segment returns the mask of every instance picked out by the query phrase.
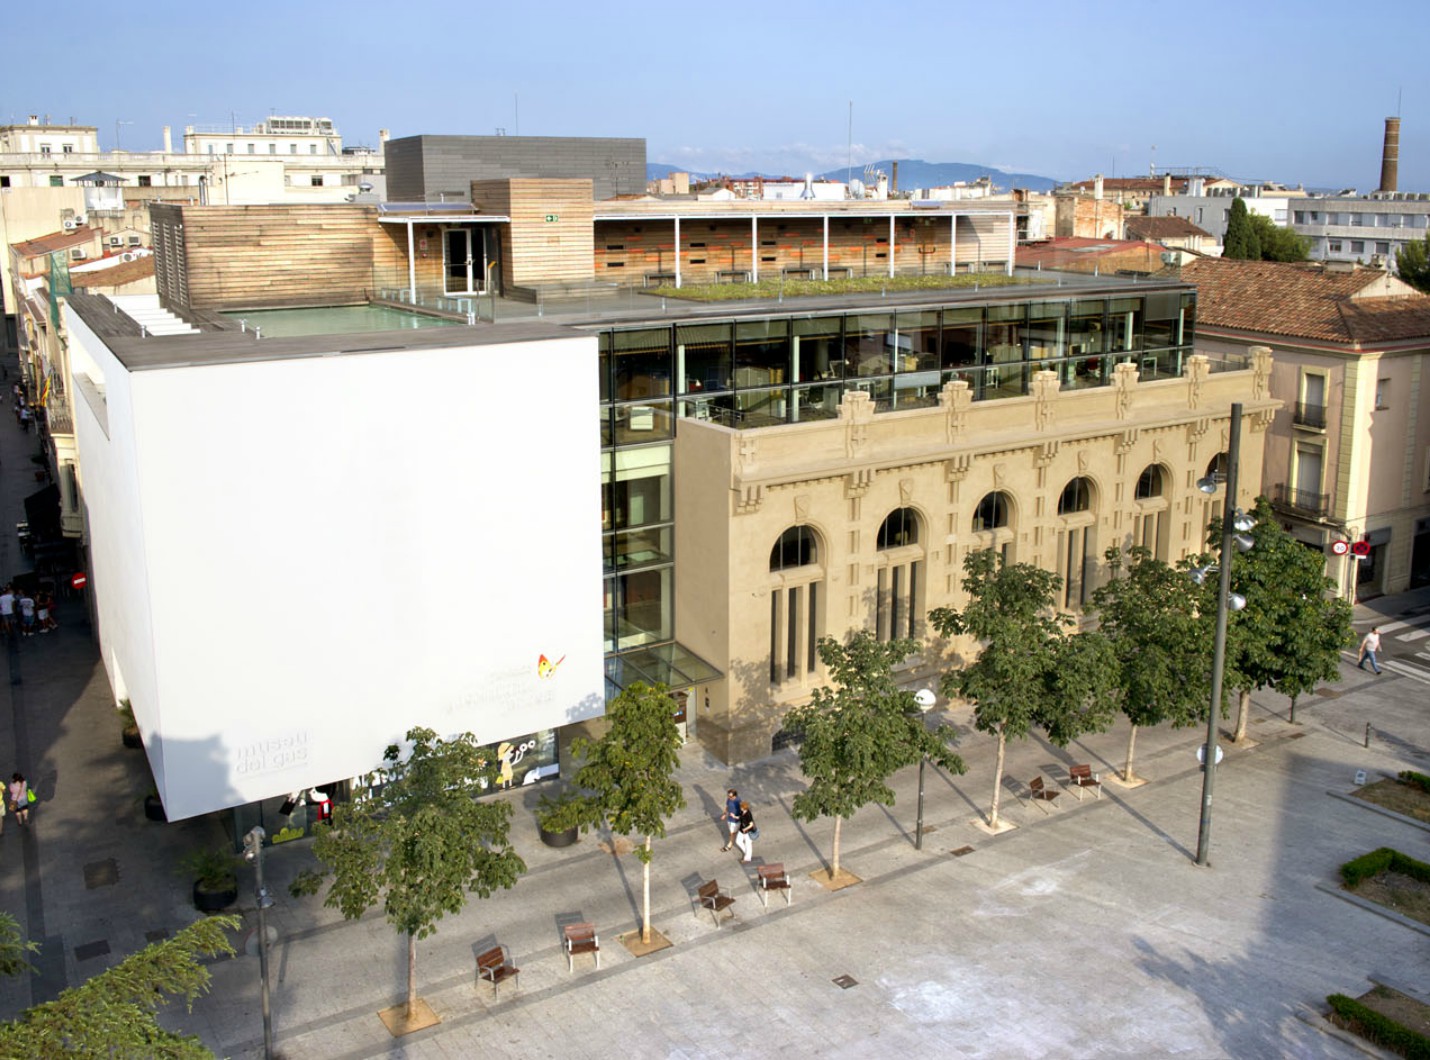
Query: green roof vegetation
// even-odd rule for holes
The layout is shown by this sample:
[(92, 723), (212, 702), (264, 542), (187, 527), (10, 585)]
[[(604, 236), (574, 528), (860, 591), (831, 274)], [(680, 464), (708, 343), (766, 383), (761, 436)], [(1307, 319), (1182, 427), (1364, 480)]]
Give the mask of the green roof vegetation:
[(956, 290), (1048, 282), (990, 272), (986, 273), (962, 273), (955, 276), (939, 275), (909, 276), (872, 276), (832, 279), (828, 281), (800, 279), (762, 279), (756, 283), (729, 283), (686, 285), (679, 288), (669, 285), (649, 289), (646, 293), (695, 301), (724, 301), (766, 298), (832, 295), (881, 291), (896, 292), (919, 290)]

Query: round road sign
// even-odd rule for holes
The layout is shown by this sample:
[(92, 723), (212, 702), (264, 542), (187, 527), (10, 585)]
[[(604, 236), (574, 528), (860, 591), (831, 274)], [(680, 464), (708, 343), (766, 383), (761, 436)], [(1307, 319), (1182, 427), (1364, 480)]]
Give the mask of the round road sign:
[(1350, 548), (1349, 543), (1343, 540), (1337, 540), (1331, 543), (1331, 550), (1334, 555), (1341, 556), (1348, 554)]
[(1371, 546), (1369, 542), (1364, 540), (1354, 542), (1351, 546), (1351, 552), (1357, 556), (1368, 556), (1371, 552)]
[(87, 584), (87, 575), (82, 572), (76, 572), (71, 579), (71, 586), (75, 589), (83, 589)]

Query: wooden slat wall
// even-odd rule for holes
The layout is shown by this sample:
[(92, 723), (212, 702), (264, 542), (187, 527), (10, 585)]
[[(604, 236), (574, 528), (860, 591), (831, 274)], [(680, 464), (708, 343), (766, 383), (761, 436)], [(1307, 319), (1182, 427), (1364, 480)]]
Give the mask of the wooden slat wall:
[(165, 207), (182, 213), (189, 306), (195, 309), (245, 308), (288, 305), (333, 305), (365, 302), (379, 275), (405, 274), (405, 253), (399, 254), (390, 239), (377, 239), (376, 209), (363, 205), (307, 205), (201, 206)]
[[(593, 197), (591, 180), (522, 178), (499, 181), (475, 181), (472, 185), (473, 202), (485, 212), (506, 214), (512, 221), (502, 248), (502, 271), (505, 283), (523, 286), (536, 286), (567, 283), (589, 283), (594, 277)], [(547, 222), (546, 216), (555, 216), (558, 220)]]

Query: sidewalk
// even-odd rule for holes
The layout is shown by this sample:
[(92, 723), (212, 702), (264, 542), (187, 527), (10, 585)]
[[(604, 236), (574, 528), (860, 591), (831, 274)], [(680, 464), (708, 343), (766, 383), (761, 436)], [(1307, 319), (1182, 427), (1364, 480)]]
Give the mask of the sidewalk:
[[(418, 945), (418, 989), (444, 1022), (397, 1042), (373, 1014), (404, 997), (406, 944), (377, 913), (350, 924), (315, 899), (290, 899), (286, 883), (312, 860), (308, 842), (272, 848), (265, 861), (273, 894), (272, 1003), (278, 1050), (284, 1057), (723, 1057), (763, 1052), (855, 1058), (879, 1052), (968, 1056), (1359, 1056), (1296, 1017), (1331, 992), (1360, 993), (1372, 974), (1430, 983), (1430, 950), (1424, 936), (1317, 890), (1347, 858), (1384, 844), (1424, 852), (1427, 833), (1329, 795), (1350, 791), (1355, 770), (1430, 769), (1430, 716), (1418, 681), (1357, 672), (1350, 657), (1332, 694), (1304, 696), (1291, 726), (1281, 696), (1257, 695), (1249, 745), (1230, 747), (1217, 776), (1211, 868), (1194, 866), (1202, 778), (1194, 759), (1201, 729), (1139, 731), (1136, 789), (1106, 782), (1101, 800), (1064, 794), (1049, 813), (1004, 793), (1002, 815), (1020, 827), (993, 838), (978, 826), (991, 796), (994, 743), (957, 712), (967, 775), (927, 771), (925, 850), (913, 850), (917, 769), (895, 777), (896, 806), (866, 808), (845, 825), (841, 863), (865, 882), (832, 894), (808, 877), (829, 857), (833, 822), (796, 823), (788, 809), (803, 780), (792, 752), (728, 771), (691, 745), (680, 769), (688, 804), (653, 847), (652, 924), (675, 944), (650, 958), (633, 959), (615, 937), (638, 926), (642, 866), (633, 856), (611, 858), (593, 835), (562, 851), (538, 843), (533, 813), (537, 791), (512, 791), (514, 840), (530, 869), (514, 890), (471, 903)], [(196, 918), (177, 858), (223, 834), (214, 820), (152, 825), (141, 811), (149, 780), (142, 753), (125, 749), (80, 600), (60, 606), (61, 631), (8, 644), (9, 683), (0, 682), (0, 706), (14, 723), (0, 728), (0, 760), (30, 775), (42, 800), (27, 831), (8, 820), (0, 837), (0, 902), (43, 947), (39, 977), (0, 983), (0, 1015), (8, 1018)], [(187, 1013), (178, 1005), (164, 1019), (199, 1036), (221, 1056), (262, 1056), (257, 958), (242, 956), (213, 963), (213, 990)], [(762, 907), (747, 867), (721, 851), (723, 792), (733, 784), (753, 805), (762, 834), (756, 859), (785, 862), (794, 885), (793, 904)], [(1085, 760), (1106, 780), (1123, 765), (1128, 730), (1122, 725), (1061, 750), (1036, 739), (1010, 744), (1005, 774), (1021, 781)], [(33, 486), (27, 452), (36, 442), (0, 417), (0, 570), (21, 570), (10, 526)], [(573, 916), (596, 922), (603, 942), (599, 972), (588, 959), (568, 973), (557, 925)], [(475, 955), (496, 941), (507, 945), (523, 974), (499, 994), (474, 981)], [(694, 888), (713, 877), (737, 899), (735, 921), (719, 929), (692, 904)], [(242, 871), (240, 911), (253, 931), (252, 876)], [(1380, 599), (1368, 620), (1395, 614), (1396, 601)]]

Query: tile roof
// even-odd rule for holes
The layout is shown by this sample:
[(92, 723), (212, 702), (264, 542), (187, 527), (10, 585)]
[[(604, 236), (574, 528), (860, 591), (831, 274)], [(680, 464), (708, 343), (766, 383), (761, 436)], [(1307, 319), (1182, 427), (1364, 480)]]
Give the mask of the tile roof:
[(70, 231), (62, 231), (50, 233), (33, 239), (12, 245), (19, 256), (23, 258), (36, 257), (88, 243), (99, 234), (88, 226), (82, 226)]
[[(1430, 344), (1430, 295), (1410, 291), (1382, 270), (1358, 267), (1347, 271), (1325, 269), (1318, 264), (1231, 260), (1218, 258), (1196, 258), (1181, 268), (1182, 278), (1198, 286), (1197, 325), (1350, 344), (1425, 339)], [(1374, 287), (1388, 292), (1376, 294)]]
[(1095, 264), (1105, 271), (1121, 268), (1142, 272), (1157, 271), (1163, 268), (1161, 258), (1164, 248), (1154, 243), (1139, 241), (1100, 239), (1087, 237), (1056, 237), (1036, 242), (1020, 245), (1016, 248), (1016, 263), (1019, 267), (1080, 268), (1090, 272)]
[(71, 272), (71, 282), (73, 287), (105, 287), (118, 286), (138, 281), (155, 274), (155, 264), (153, 255), (143, 255), (130, 262), (123, 262), (101, 269), (86, 270), (82, 272)]
[(1157, 217), (1129, 217), (1125, 223), (1129, 238), (1153, 241), (1176, 238), (1203, 237), (1210, 238), (1211, 234), (1183, 217), (1161, 216)]

